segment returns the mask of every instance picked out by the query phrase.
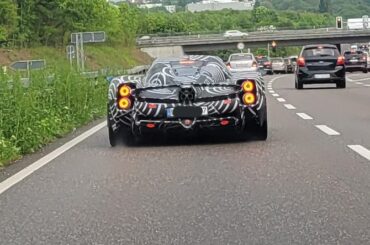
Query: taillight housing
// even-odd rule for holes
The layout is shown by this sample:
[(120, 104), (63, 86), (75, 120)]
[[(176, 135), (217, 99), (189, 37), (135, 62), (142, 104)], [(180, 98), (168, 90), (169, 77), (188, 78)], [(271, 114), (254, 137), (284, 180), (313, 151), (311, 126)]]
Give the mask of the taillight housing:
[(228, 69), (231, 69), (231, 65), (232, 64), (228, 63), (226, 65)]
[(256, 68), (258, 66), (256, 62), (253, 62), (252, 65), (253, 68)]
[(305, 61), (304, 57), (299, 57), (297, 61), (297, 65), (300, 67), (305, 67), (306, 64)]
[(264, 65), (269, 66), (271, 65), (271, 62), (264, 62)]
[(132, 86), (129, 84), (123, 84), (118, 87), (117, 96), (117, 107), (121, 110), (127, 110), (131, 109), (133, 105)]
[(345, 64), (345, 60), (344, 56), (339, 56), (337, 59), (337, 64), (335, 65), (340, 66), (341, 66)]
[(241, 82), (241, 97), (243, 104), (249, 106), (253, 106), (257, 101), (257, 91), (256, 82), (253, 80), (248, 79)]

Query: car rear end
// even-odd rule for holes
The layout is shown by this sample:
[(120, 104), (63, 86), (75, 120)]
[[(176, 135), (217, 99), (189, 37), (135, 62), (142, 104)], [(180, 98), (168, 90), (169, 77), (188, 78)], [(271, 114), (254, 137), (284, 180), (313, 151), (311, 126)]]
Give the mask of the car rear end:
[(361, 71), (365, 73), (367, 73), (368, 66), (367, 65), (367, 54), (362, 51), (347, 51), (344, 53), (345, 61), (345, 65), (346, 71), (351, 71), (349, 72), (357, 71)]
[(272, 69), (274, 73), (286, 73), (287, 71), (287, 67), (285, 62), (283, 58), (273, 58), (275, 59), (271, 59), (272, 65)]
[(267, 56), (260, 56), (256, 58), (258, 65), (260, 70), (262, 70), (267, 74), (271, 74), (273, 73), (272, 68), (272, 64), (270, 60)]
[(284, 58), (285, 64), (286, 64), (286, 68), (287, 72), (292, 73), (293, 71), (293, 65), (290, 59), (291, 58)]
[(336, 46), (332, 45), (311, 45), (303, 47), (303, 48), (297, 62), (298, 67), (296, 73), (296, 87), (301, 88), (304, 84), (327, 83), (336, 83), (337, 87), (341, 87), (345, 86), (345, 66), (344, 57), (340, 55), (340, 54)]
[(254, 54), (246, 54), (242, 53), (238, 54), (231, 54), (227, 63), (227, 68), (228, 68), (230, 72), (256, 72), (258, 69), (258, 64), (253, 55)]

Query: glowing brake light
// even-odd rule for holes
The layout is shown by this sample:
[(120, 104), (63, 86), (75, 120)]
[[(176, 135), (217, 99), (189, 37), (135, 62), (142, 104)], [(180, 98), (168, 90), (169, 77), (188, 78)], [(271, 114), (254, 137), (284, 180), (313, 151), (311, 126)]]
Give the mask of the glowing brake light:
[(344, 65), (345, 63), (345, 58), (343, 56), (339, 56), (337, 60), (337, 66)]
[(182, 60), (181, 59), (180, 64), (185, 65), (190, 65), (196, 63), (192, 60)]
[(130, 99), (126, 97), (122, 97), (124, 98), (120, 98), (118, 101), (118, 105), (119, 109), (123, 110), (127, 110), (130, 109), (132, 104)]
[(243, 100), (244, 104), (248, 105), (252, 105), (255, 104), (256, 100), (256, 96), (252, 93), (248, 93), (250, 92), (246, 93), (243, 96)]
[(244, 81), (242, 85), (243, 92), (251, 92), (255, 89), (255, 85), (253, 81), (247, 80), (248, 81)]
[(304, 57), (299, 57), (297, 61), (298, 66), (300, 67), (304, 67), (305, 65), (305, 61)]
[(119, 91), (119, 95), (122, 97), (126, 97), (130, 95), (131, 93), (131, 88), (127, 85), (122, 85), (121, 87), (120, 85)]

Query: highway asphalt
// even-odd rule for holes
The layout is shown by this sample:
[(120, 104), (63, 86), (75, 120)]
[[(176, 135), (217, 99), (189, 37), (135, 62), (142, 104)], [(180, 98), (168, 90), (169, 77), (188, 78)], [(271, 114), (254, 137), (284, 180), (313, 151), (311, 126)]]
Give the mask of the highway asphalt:
[(237, 142), (217, 139), (217, 135), (204, 139), (194, 138), (178, 139), (167, 142), (155, 139), (140, 146), (131, 147), (121, 146), (110, 148), (105, 127), (65, 152), (0, 194), (0, 244), (285, 244), (370, 244), (370, 75), (359, 73), (348, 74), (347, 89), (337, 89), (332, 86), (309, 85), (305, 90), (295, 90), (293, 75), (266, 76), (269, 113), (269, 139), (265, 142)]

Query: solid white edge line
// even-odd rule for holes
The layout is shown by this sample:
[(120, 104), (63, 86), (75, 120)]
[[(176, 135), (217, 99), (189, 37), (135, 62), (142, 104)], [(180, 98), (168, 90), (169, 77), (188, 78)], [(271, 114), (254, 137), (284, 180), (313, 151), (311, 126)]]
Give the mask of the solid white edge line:
[(83, 141), (100, 130), (107, 125), (106, 120), (90, 129), (68, 142), (63, 145), (25, 168), (0, 183), (0, 196), (4, 192), (24, 179), (29, 176), (36, 171), (67, 151)]
[(289, 104), (284, 104), (284, 105), (287, 109), (292, 110), (296, 109), (293, 105)]
[(348, 145), (348, 147), (366, 159), (370, 161), (370, 150), (369, 150), (364, 147), (360, 145)]
[(313, 118), (312, 117), (305, 113), (296, 113), (298, 116), (305, 120), (313, 120)]
[(285, 102), (287, 101), (283, 98), (277, 98), (277, 101), (280, 102)]
[(333, 136), (340, 135), (340, 133), (329, 127), (325, 125), (316, 125), (314, 126), (323, 132), (330, 136)]

